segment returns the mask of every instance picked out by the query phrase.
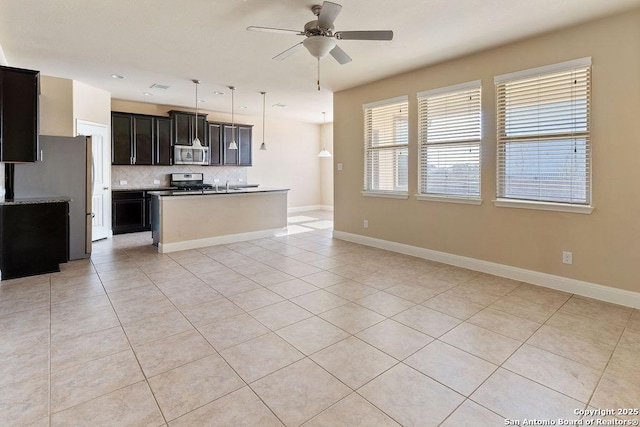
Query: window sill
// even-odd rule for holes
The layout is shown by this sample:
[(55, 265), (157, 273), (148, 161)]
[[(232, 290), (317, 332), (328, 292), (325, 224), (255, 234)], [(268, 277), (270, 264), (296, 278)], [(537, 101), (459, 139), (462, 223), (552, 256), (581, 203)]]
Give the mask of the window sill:
[(591, 214), (594, 209), (593, 206), (557, 203), (549, 202), (521, 201), (521, 200), (498, 199), (493, 201), (494, 205), (497, 207), (528, 209), (574, 213), (585, 214)]
[(447, 203), (468, 204), (475, 205), (482, 205), (482, 199), (476, 198), (453, 197), (441, 196), (430, 195), (424, 194), (416, 194), (415, 196), (417, 200), (422, 201), (444, 202)]
[(361, 192), (362, 195), (368, 197), (392, 198), (397, 199), (408, 199), (409, 196), (407, 192), (380, 191), (365, 190)]

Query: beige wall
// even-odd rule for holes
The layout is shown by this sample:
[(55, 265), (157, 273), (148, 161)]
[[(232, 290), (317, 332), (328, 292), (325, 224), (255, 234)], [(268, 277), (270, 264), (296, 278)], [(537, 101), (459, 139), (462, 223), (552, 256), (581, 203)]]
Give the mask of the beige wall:
[(40, 112), (40, 135), (75, 136), (76, 119), (79, 119), (109, 125), (111, 108), (110, 93), (73, 80), (41, 75)]
[[(640, 145), (638, 141), (640, 113), (640, 9), (630, 12), (491, 50), (334, 94), (334, 140), (341, 142), (334, 147), (334, 162), (342, 162), (345, 170), (335, 173), (335, 226), (337, 230), (566, 277), (632, 291), (640, 292), (640, 283), (637, 267), (640, 257), (640, 199), (637, 188), (640, 181)], [(588, 215), (495, 207), (492, 202), (495, 197), (496, 142), (494, 76), (502, 74), (579, 58), (592, 56), (593, 213)], [(482, 147), (482, 206), (418, 201), (412, 196), (417, 192), (417, 92), (469, 81), (482, 79), (483, 142)], [(409, 95), (410, 199), (404, 200), (364, 197), (360, 195), (363, 185), (363, 103)], [(573, 265), (562, 265), (561, 251), (573, 251)], [(369, 229), (363, 229), (363, 219), (369, 219)]]
[[(288, 197), (288, 207), (316, 206), (322, 204), (320, 169), (321, 161), (317, 156), (320, 144), (320, 125), (266, 117), (265, 141), (268, 148), (265, 152), (259, 150), (262, 139), (262, 117), (258, 117), (235, 114), (235, 122), (254, 125), (252, 146), (253, 166), (246, 168), (247, 183), (255, 183), (265, 187), (291, 188)], [(167, 115), (167, 112), (173, 109), (192, 112), (192, 109), (172, 106), (141, 103), (113, 99), (110, 104), (113, 111), (129, 112), (156, 115)], [(203, 110), (202, 113), (207, 114), (207, 120), (231, 122), (231, 114), (222, 112), (215, 112)]]
[(40, 75), (40, 96), (39, 101), (40, 113), (39, 130), (41, 135), (70, 136), (74, 136), (74, 116), (73, 111), (74, 105), (73, 80)]
[(76, 120), (80, 119), (96, 123), (110, 125), (111, 100), (111, 96), (109, 92), (93, 87), (77, 81), (73, 81), (73, 124), (75, 133)]

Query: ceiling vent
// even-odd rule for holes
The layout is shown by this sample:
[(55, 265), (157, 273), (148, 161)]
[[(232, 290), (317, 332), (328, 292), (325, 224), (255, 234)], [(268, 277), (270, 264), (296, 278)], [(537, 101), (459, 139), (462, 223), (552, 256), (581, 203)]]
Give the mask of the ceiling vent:
[(166, 90), (171, 87), (167, 85), (158, 84), (156, 83), (154, 84), (153, 84), (148, 88), (162, 90)]

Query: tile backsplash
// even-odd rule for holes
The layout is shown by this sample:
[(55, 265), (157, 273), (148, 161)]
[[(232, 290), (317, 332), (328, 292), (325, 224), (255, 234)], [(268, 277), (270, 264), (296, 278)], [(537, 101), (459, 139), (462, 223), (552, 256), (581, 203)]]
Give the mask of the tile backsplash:
[[(191, 165), (174, 166), (112, 166), (111, 171), (112, 189), (167, 187), (170, 181), (169, 174), (174, 173), (203, 173), (205, 183), (213, 184), (215, 179), (219, 179), (219, 184), (224, 185), (228, 180), (230, 184), (247, 183), (247, 173), (245, 167), (214, 167)], [(120, 181), (127, 181), (127, 185), (120, 185)], [(154, 180), (158, 180), (161, 184), (154, 184)]]

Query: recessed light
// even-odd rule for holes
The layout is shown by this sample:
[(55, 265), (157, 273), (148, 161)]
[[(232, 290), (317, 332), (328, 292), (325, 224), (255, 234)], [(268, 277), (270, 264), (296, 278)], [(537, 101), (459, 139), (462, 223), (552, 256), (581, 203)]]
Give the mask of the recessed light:
[(241, 106), (238, 108), (243, 109), (247, 109), (247, 106)]
[(144, 95), (147, 96), (153, 96), (153, 94), (148, 92), (144, 92)]
[(218, 91), (214, 91), (213, 94), (216, 95), (221, 96), (219, 95), (224, 95), (224, 92)]
[(273, 104), (272, 107), (280, 108), (284, 108), (288, 105), (280, 103), (275, 103), (277, 104)]
[(125, 76), (117, 74), (112, 74), (111, 77), (115, 79), (125, 79)]
[(205, 100), (199, 99), (198, 102), (201, 103), (205, 103)]

